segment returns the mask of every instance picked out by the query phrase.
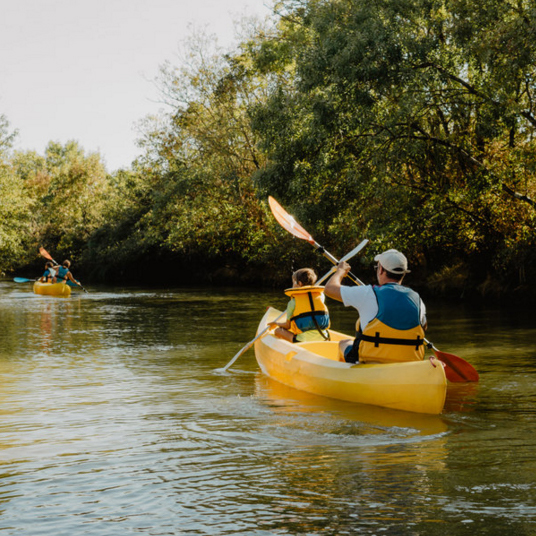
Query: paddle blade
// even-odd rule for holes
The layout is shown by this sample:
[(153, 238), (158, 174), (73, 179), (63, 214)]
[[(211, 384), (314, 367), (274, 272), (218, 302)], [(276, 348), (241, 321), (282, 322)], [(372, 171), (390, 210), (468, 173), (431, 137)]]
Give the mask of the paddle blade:
[(479, 382), (479, 375), (475, 368), (469, 363), (463, 359), (453, 354), (447, 353), (434, 349), (435, 356), (446, 365), (445, 372), (447, 379), (451, 382)]
[(54, 262), (55, 262), (54, 260), (48, 252), (42, 247), (39, 248), (39, 253), (44, 257)]
[(14, 282), (20, 283), (33, 282), (35, 281), (35, 279), (31, 279), (19, 277), (14, 277)]
[[(343, 257), (338, 262), (347, 261), (357, 254), (362, 249), (367, 245), (369, 239), (365, 239), (355, 248)], [(337, 266), (333, 266), (332, 269), (323, 276), (317, 281), (316, 285), (320, 285), (334, 273), (336, 272)]]
[[(257, 336), (244, 346), (231, 360), (226, 366), (220, 369), (217, 369), (218, 372), (226, 372), (228, 368), (232, 366), (237, 359), (242, 355), (250, 348), (253, 346), (256, 341), (265, 335), (270, 331), (270, 326), (267, 327), (257, 334)], [(286, 311), (278, 316), (273, 322), (276, 322), (286, 315)]]
[(312, 236), (300, 225), (296, 221), (292, 216), (285, 211), (285, 209), (272, 197), (270, 195), (268, 199), (270, 208), (275, 218), (284, 229), (298, 238), (305, 240), (314, 245), (316, 244)]
[(234, 363), (239, 357), (245, 353), (248, 349), (252, 347), (257, 338), (256, 338), (251, 341), (238, 352), (224, 368), (218, 369), (218, 372), (226, 372)]
[(219, 372), (226, 372), (228, 368), (230, 368), (238, 358), (242, 355), (253, 346), (256, 341), (263, 336), (269, 331), (269, 328), (267, 327), (253, 339), (242, 348), (231, 360), (226, 366), (221, 369), (218, 369)]
[(347, 261), (353, 257), (360, 251), (369, 243), (368, 239), (364, 239), (359, 245), (347, 254), (340, 259), (339, 262), (346, 261)]

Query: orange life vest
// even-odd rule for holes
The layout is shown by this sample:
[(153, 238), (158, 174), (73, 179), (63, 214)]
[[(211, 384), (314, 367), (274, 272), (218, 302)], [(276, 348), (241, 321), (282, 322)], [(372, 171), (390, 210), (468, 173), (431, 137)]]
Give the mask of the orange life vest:
[(324, 290), (323, 286), (303, 286), (286, 289), (285, 294), (295, 300), (295, 307), (291, 318), (289, 319), (291, 324), (290, 331), (297, 335), (304, 332), (317, 329), (326, 340), (329, 336), (325, 331), (330, 327), (329, 312), (322, 298)]

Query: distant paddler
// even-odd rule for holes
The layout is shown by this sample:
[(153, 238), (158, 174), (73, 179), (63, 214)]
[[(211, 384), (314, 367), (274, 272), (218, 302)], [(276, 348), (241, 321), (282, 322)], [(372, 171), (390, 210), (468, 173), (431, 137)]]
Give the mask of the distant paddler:
[(64, 260), (61, 266), (58, 267), (57, 273), (54, 282), (62, 282), (66, 283), (70, 281), (76, 285), (83, 289), (82, 285), (74, 278), (70, 270), (71, 262), (68, 260)]

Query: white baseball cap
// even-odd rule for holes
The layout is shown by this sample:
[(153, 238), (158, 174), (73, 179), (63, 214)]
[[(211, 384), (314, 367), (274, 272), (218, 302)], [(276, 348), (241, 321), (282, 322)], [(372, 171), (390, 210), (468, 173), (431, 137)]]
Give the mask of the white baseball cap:
[(404, 274), (409, 273), (408, 266), (407, 258), (400, 252), (394, 249), (389, 249), (380, 254), (375, 256), (374, 260), (380, 263), (383, 268), (389, 272), (396, 274)]

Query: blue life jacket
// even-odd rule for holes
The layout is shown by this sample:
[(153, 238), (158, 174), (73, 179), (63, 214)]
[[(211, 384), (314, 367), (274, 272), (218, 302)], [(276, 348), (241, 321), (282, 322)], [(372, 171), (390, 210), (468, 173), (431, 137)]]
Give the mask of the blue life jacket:
[(67, 275), (70, 270), (62, 266), (60, 266), (57, 273), (56, 278), (59, 280), (65, 280), (66, 282), (67, 278), (68, 280)]
[(362, 329), (360, 325), (356, 341), (359, 346), (359, 362), (400, 362), (422, 360), (425, 352), (424, 341), (424, 330), (421, 325), (420, 296), (410, 288), (397, 284), (389, 283), (381, 286), (374, 286), (373, 290), (378, 303), (378, 312), (375, 318)]

